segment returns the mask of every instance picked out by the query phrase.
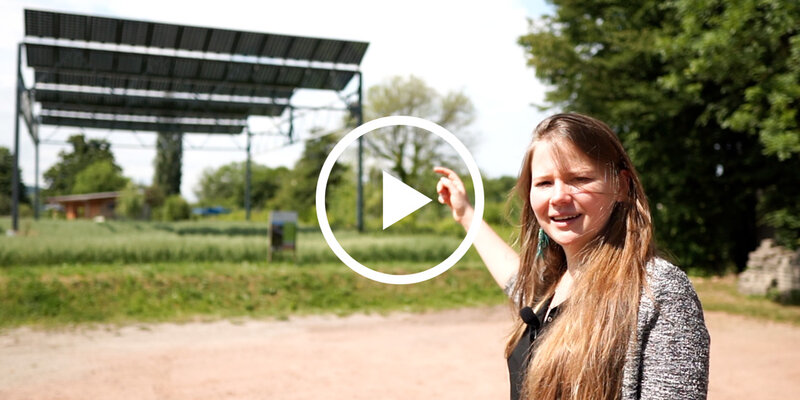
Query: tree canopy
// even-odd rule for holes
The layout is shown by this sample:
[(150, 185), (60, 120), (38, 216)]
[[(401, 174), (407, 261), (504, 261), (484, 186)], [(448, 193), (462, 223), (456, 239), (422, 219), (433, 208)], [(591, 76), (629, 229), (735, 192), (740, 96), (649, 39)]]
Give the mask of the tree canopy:
[[(209, 206), (219, 205), (231, 208), (244, 207), (245, 179), (245, 163), (238, 162), (225, 165), (216, 169), (205, 169), (195, 191), (200, 205)], [(282, 182), (288, 178), (289, 170), (284, 167), (272, 168), (254, 163), (251, 166), (251, 203), (254, 208), (263, 208), (275, 195)]]
[(68, 142), (72, 147), (72, 151), (59, 151), (59, 161), (47, 170), (44, 174), (44, 181), (47, 195), (65, 195), (75, 193), (74, 188), (78, 175), (86, 168), (95, 163), (103, 161), (108, 162), (115, 173), (119, 174), (123, 170), (114, 162), (114, 156), (110, 149), (110, 143), (103, 139), (91, 139), (87, 141), (84, 135), (73, 135), (68, 138)]
[[(312, 222), (315, 214), (315, 201), (317, 180), (323, 164), (338, 139), (337, 135), (326, 135), (307, 140), (302, 155), (291, 169), (284, 167), (272, 168), (257, 164), (251, 164), (251, 186), (252, 206), (257, 209), (271, 209), (296, 210), (303, 221)], [(206, 169), (195, 191), (199, 204), (209, 206), (220, 205), (232, 208), (241, 208), (244, 204), (245, 166), (243, 162), (228, 164), (216, 169)], [(348, 166), (337, 163), (331, 173), (328, 182), (328, 188), (334, 188), (343, 183), (344, 175), (348, 173)]]
[[(14, 157), (10, 150), (5, 147), (0, 147), (0, 215), (7, 215), (11, 213), (12, 195), (13, 167)], [(21, 178), (21, 168), (18, 171), (18, 179), (19, 199), (20, 203), (29, 203), (29, 199), (26, 192), (24, 184)]]
[[(471, 138), (467, 130), (474, 118), (474, 107), (470, 99), (463, 93), (458, 91), (441, 94), (429, 86), (421, 79), (414, 76), (404, 77), (396, 76), (380, 84), (370, 87), (367, 92), (364, 110), (367, 121), (380, 117), (395, 115), (413, 116), (429, 120), (447, 129), (468, 145)], [(365, 146), (371, 155), (388, 164), (401, 180), (409, 184), (416, 182), (422, 173), (430, 170), (434, 164), (447, 158), (443, 149), (444, 143), (430, 133), (404, 126), (394, 126), (379, 130), (380, 134), (365, 135)]]
[(161, 189), (166, 196), (180, 194), (180, 189), (182, 177), (182, 154), (183, 133), (158, 132), (156, 147), (156, 156), (154, 160), (154, 168), (153, 185)]
[(72, 190), (72, 194), (79, 194), (101, 192), (117, 191), (122, 189), (128, 184), (128, 179), (123, 176), (120, 169), (109, 160), (101, 160), (91, 164), (79, 172), (75, 178), (75, 183)]
[(759, 238), (771, 234), (788, 246), (799, 245), (800, 221), (790, 215), (798, 215), (800, 199), (800, 137), (797, 110), (800, 100), (800, 4), (792, 0), (719, 0), (618, 1), (554, 0), (555, 14), (531, 25), (531, 32), (520, 39), (539, 78), (551, 87), (546, 96), (549, 107), (586, 113), (606, 121), (619, 134), (642, 177), (651, 203), (658, 241), (686, 267), (718, 272), (734, 262), (740, 269)]
[[(297, 210), (302, 221), (312, 221), (316, 214), (315, 203), (317, 181), (324, 162), (331, 151), (338, 141), (339, 136), (332, 134), (309, 139), (306, 143), (302, 154), (286, 178), (282, 181), (274, 199), (269, 203), (273, 208), (280, 209)], [(349, 169), (338, 161), (332, 169), (327, 182), (328, 188), (332, 189), (344, 183), (344, 178)], [(355, 180), (351, 183), (355, 186)]]

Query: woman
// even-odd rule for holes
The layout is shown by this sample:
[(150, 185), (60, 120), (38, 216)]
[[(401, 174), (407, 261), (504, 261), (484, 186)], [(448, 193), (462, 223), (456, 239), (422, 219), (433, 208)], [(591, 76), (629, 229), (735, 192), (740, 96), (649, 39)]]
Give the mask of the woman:
[[(520, 255), (513, 251), (484, 221), (474, 244), (496, 282), (504, 288), (521, 315), (506, 348), (512, 399), (705, 399), (708, 380), (709, 338), (698, 298), (684, 272), (655, 255), (651, 217), (639, 177), (617, 137), (604, 122), (579, 114), (558, 114), (543, 120), (536, 128), (522, 166), (516, 189), (524, 204), (521, 213)], [(469, 228), (474, 214), (462, 182), (453, 171), (438, 166), (435, 171), (443, 175), (437, 185), (440, 202), (451, 207), (454, 220)]]

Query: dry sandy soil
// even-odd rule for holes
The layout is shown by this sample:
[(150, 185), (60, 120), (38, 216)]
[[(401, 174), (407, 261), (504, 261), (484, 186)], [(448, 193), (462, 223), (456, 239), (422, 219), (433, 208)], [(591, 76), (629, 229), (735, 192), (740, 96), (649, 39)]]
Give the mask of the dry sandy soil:
[[(508, 399), (507, 371), (502, 353), (505, 337), (510, 326), (510, 313), (505, 307), (454, 310), (424, 314), (393, 314), (389, 316), (314, 317), (294, 318), (289, 321), (260, 321), (169, 324), (45, 332), (23, 328), (0, 333), (0, 399), (193, 399)], [(710, 399), (795, 399), (800, 393), (800, 328), (711, 312), (705, 316), (712, 337)]]

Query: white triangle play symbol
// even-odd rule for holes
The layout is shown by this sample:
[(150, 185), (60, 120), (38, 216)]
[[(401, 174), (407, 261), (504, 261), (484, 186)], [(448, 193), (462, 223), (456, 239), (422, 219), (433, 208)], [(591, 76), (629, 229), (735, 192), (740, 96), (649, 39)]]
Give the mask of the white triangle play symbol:
[(433, 200), (414, 189), (388, 173), (384, 169), (383, 174), (383, 229), (385, 229)]

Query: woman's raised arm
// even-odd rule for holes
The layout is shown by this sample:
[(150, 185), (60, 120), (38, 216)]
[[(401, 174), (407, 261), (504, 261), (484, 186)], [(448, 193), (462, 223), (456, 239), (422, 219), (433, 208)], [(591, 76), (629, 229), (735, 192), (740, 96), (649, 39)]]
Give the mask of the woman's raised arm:
[[(481, 219), (479, 231), (473, 244), (489, 271), (500, 287), (505, 289), (510, 278), (516, 274), (519, 266), (519, 255), (485, 222)], [(438, 201), (451, 207), (453, 218), (467, 230), (474, 219), (474, 208), (469, 202), (463, 182), (455, 172), (445, 167), (435, 167), (434, 172), (443, 175), (437, 183)]]

